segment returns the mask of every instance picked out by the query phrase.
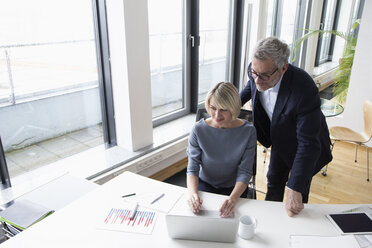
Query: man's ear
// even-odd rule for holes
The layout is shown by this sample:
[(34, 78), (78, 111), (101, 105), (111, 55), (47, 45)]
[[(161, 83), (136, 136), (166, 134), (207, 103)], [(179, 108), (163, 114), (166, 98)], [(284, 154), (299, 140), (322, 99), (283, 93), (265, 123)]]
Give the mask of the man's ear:
[(281, 71), (282, 76), (287, 70), (288, 68), (288, 63), (286, 63), (283, 67)]

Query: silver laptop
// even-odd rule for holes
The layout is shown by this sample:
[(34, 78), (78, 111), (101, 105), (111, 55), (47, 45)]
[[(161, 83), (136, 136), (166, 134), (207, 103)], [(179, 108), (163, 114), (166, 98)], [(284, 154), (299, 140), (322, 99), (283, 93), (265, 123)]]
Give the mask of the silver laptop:
[(203, 241), (226, 242), (235, 242), (239, 223), (238, 218), (234, 217), (224, 218), (219, 217), (218, 211), (214, 211), (202, 210), (199, 214), (195, 215), (191, 213), (188, 215), (168, 214), (165, 216), (168, 233), (171, 238), (179, 239), (196, 240)]

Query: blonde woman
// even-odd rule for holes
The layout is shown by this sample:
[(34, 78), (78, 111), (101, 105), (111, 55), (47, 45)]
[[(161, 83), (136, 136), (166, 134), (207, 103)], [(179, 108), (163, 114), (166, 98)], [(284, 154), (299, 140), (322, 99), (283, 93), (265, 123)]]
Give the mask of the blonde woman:
[(188, 156), (187, 179), (187, 185), (190, 195), (188, 203), (192, 211), (197, 214), (200, 210), (203, 202), (198, 193), (199, 190), (219, 194), (227, 195), (227, 198), (219, 208), (221, 217), (227, 217), (231, 215), (239, 198), (248, 196), (247, 186), (252, 174), (252, 170), (255, 154), (256, 140), (256, 131), (253, 125), (246, 121), (238, 118), (241, 106), (241, 102), (238, 91), (233, 84), (226, 82), (221, 82), (216, 85), (208, 92), (205, 103), (206, 109), (210, 117), (196, 122), (191, 131), (187, 151)]

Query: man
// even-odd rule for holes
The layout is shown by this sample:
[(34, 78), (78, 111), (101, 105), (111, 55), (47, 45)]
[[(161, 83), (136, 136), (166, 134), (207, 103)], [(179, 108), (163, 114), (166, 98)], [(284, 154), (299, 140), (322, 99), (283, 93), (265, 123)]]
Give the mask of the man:
[(240, 94), (243, 105), (252, 98), (253, 117), (259, 142), (266, 147), (271, 147), (270, 165), (267, 175), (267, 192), (265, 200), (283, 201), (285, 187), (287, 184), (287, 194), (285, 206), (289, 217), (298, 214), (304, 207), (303, 203), (307, 203), (312, 178), (321, 168), (332, 160), (332, 155), (330, 149), (330, 141), (328, 129), (325, 118), (320, 109), (320, 100), (317, 88), (313, 80), (305, 71), (287, 63), (290, 52), (288, 46), (275, 37), (269, 37), (259, 42), (253, 52), (253, 58), (248, 70), (249, 81)]

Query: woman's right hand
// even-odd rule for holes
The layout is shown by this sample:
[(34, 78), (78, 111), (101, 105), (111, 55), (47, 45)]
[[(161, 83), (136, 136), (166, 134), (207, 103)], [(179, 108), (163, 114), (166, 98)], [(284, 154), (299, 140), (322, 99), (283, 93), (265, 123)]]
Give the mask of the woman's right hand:
[(200, 199), (197, 193), (193, 193), (192, 195), (191, 193), (189, 200), (188, 199), (188, 204), (191, 210), (195, 213), (199, 213), (200, 209), (201, 211), (202, 201), (203, 203), (202, 199)]

